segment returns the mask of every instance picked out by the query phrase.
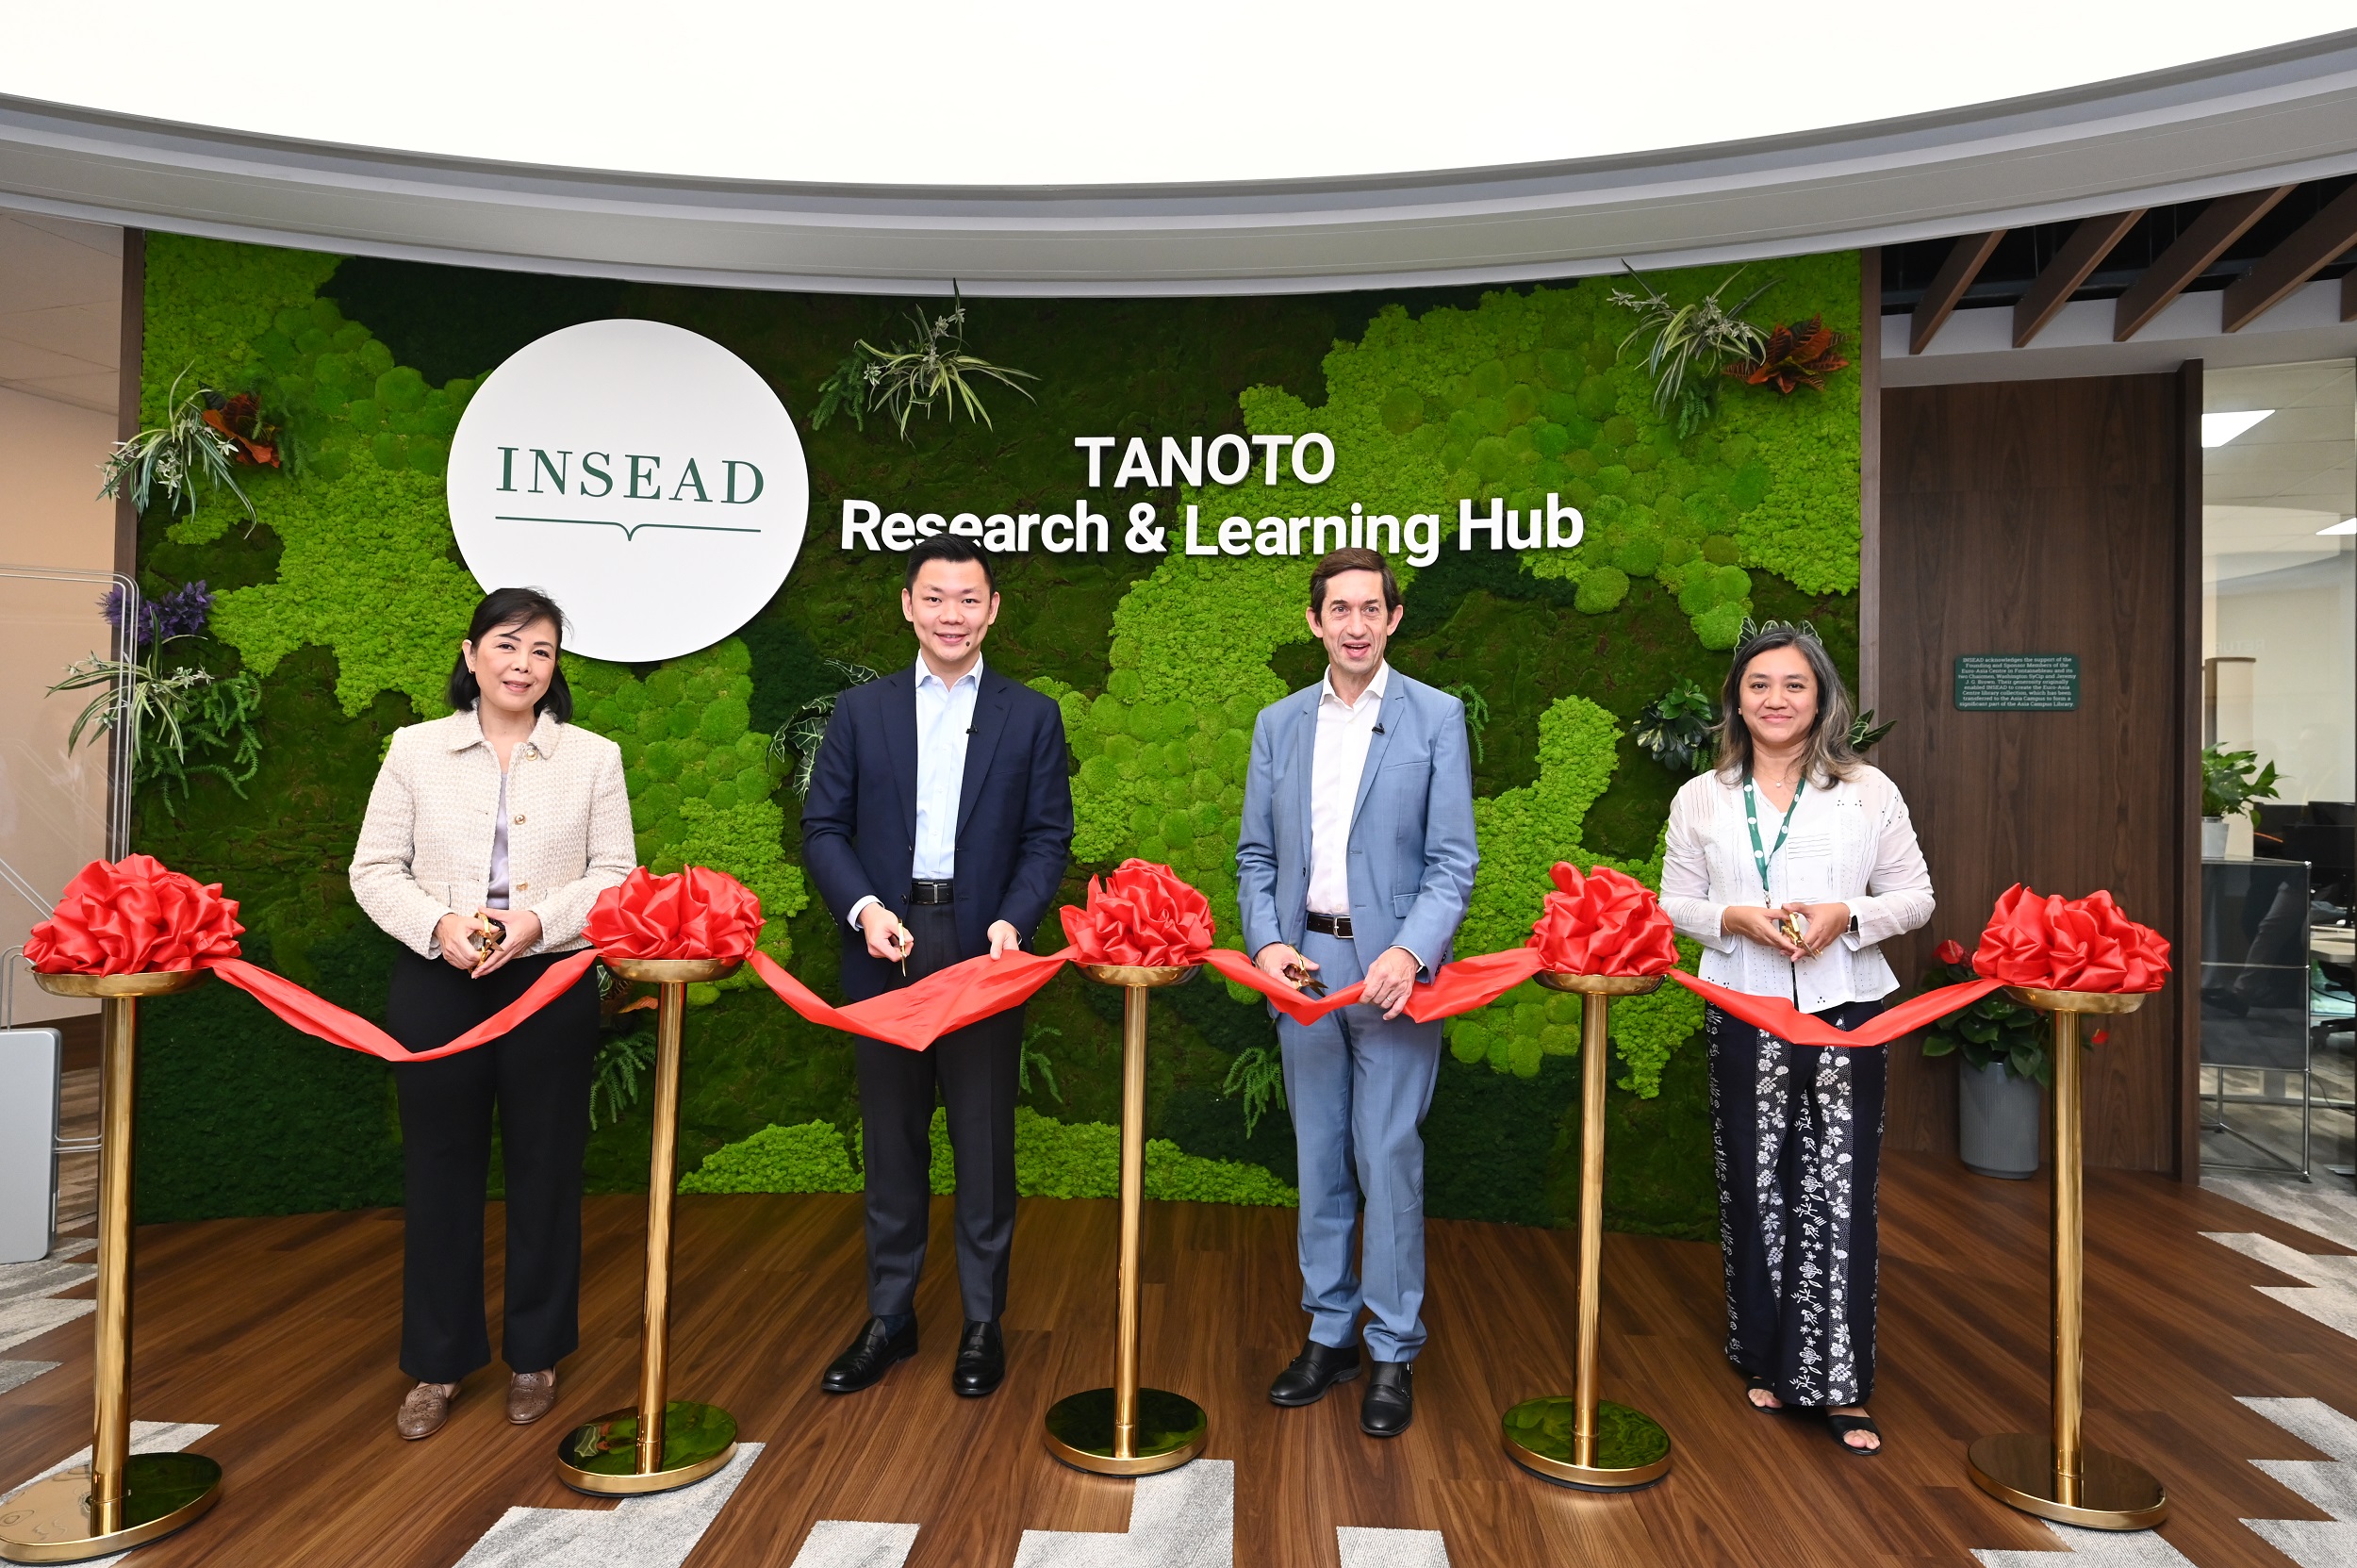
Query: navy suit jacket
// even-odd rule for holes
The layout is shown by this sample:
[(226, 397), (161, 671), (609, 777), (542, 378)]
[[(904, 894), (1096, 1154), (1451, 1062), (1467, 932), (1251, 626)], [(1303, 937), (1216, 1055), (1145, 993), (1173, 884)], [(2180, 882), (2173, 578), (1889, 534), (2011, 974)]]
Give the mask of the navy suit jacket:
[[(984, 664), (979, 685), (959, 801), (953, 909), (961, 946), (973, 954), (987, 950), (987, 928), (1002, 918), (1014, 926), (1028, 948), (1062, 883), (1074, 830), (1066, 746), (1059, 705)], [(917, 794), (917, 747), (913, 665), (840, 694), (816, 760), (802, 815), (803, 862), (843, 933), (842, 987), (850, 1001), (881, 995), (898, 981), (898, 967), (869, 955), (863, 934), (844, 922), (854, 903), (871, 895), (902, 919), (908, 913)]]

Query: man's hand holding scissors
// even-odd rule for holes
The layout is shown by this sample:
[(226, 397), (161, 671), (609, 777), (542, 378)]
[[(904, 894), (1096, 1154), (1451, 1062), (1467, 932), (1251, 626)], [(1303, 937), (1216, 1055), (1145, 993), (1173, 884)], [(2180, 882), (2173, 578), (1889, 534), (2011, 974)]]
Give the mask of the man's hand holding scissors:
[(907, 959), (914, 949), (914, 937), (902, 922), (880, 902), (870, 904), (861, 912), (861, 925), (869, 953), (880, 960), (898, 964), (905, 979)]
[(1315, 976), (1320, 965), (1308, 959), (1287, 943), (1271, 943), (1255, 955), (1255, 963), (1262, 971), (1291, 986), (1294, 990), (1312, 997), (1324, 997), (1327, 988), (1324, 982)]

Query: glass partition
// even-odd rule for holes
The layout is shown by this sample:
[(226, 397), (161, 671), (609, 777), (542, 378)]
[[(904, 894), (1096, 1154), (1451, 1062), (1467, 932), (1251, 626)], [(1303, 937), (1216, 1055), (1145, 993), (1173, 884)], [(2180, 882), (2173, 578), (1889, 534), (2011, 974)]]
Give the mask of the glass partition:
[[(2339, 359), (2205, 371), (2203, 417), (2202, 628), (2204, 768), (2217, 785), (2209, 804), (2226, 808), (2203, 825), (2204, 962), (2200, 975), (2204, 1166), (2308, 1171), (2313, 1163), (2349, 1174), (2351, 1153), (2353, 900), (2357, 880), (2357, 361)], [(2250, 810), (2233, 809), (2246, 791)]]
[[(103, 604), (109, 587), (124, 593), (128, 586), (108, 574), (0, 564), (0, 949), (18, 949), (62, 885), (91, 858), (120, 856), (127, 843), (128, 800), (109, 789), (111, 778), (128, 773), (128, 734), (91, 733), (74, 738), (74, 720), (99, 690), (51, 694), (50, 689), (78, 661), (112, 658), (119, 665), (127, 649), (119, 630), (107, 621)], [(54, 998), (19, 980), (22, 968), (12, 956), (0, 968), (0, 982), (17, 1024), (89, 1012), (92, 1004)]]

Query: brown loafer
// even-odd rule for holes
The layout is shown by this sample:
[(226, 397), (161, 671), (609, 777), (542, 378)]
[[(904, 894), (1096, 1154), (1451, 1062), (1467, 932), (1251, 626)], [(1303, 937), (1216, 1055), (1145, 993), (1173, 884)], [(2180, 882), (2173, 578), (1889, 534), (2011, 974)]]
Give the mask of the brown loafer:
[(552, 1369), (530, 1374), (513, 1374), (507, 1395), (507, 1418), (513, 1425), (526, 1425), (536, 1422), (547, 1413), (556, 1402), (555, 1376)]
[(408, 1393), (397, 1412), (396, 1428), (402, 1439), (413, 1441), (424, 1439), (440, 1429), (445, 1423), (459, 1385), (420, 1382)]

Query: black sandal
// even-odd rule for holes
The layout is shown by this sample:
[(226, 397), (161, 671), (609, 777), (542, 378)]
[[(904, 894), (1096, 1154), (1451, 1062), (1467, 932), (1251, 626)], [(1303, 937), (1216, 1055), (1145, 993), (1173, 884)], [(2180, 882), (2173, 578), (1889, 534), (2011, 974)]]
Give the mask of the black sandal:
[[(1837, 1444), (1850, 1453), (1858, 1457), (1878, 1457), (1882, 1450), (1882, 1434), (1870, 1415), (1852, 1416), (1829, 1412), (1826, 1417), (1828, 1426)], [(1877, 1438), (1876, 1445), (1871, 1448), (1851, 1444), (1845, 1440), (1854, 1432), (1866, 1432)]]
[(1746, 1404), (1760, 1414), (1780, 1415), (1786, 1413), (1793, 1408), (1788, 1402), (1775, 1405), (1763, 1405), (1749, 1398), (1749, 1393), (1756, 1391), (1765, 1391), (1774, 1395), (1774, 1388), (1771, 1379), (1758, 1377), (1746, 1378)]

